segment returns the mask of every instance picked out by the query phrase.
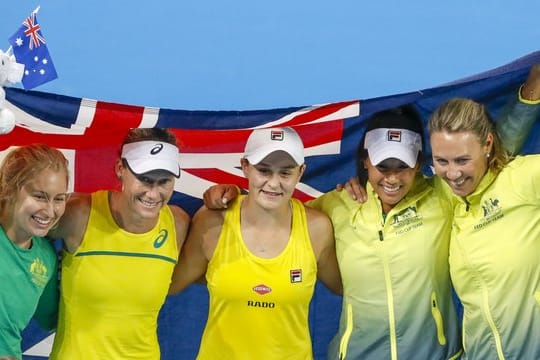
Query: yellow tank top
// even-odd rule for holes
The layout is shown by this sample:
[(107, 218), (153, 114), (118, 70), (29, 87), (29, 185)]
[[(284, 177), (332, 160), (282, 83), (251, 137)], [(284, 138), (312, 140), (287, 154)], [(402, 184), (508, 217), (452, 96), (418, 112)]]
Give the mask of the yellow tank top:
[(292, 227), (289, 241), (282, 253), (271, 259), (257, 257), (248, 250), (242, 239), (240, 224), (240, 198), (227, 210), (218, 243), (209, 264), (206, 276), (210, 295), (209, 316), (201, 342), (198, 359), (232, 359), (236, 360), (249, 359), (281, 360), (286, 359), (312, 359), (312, 349), (308, 323), (309, 304), (312, 297), (316, 280), (317, 266), (308, 231), (304, 206), (300, 201), (292, 199)]
[(161, 358), (157, 336), (157, 321), (158, 313), (166, 298), (174, 266), (177, 261), (178, 252), (173, 214), (167, 206), (160, 211), (158, 224), (150, 231), (143, 234), (135, 234), (129, 233), (118, 227), (113, 218), (109, 207), (107, 191), (100, 191), (92, 194), (92, 204), (86, 232), (80, 246), (73, 255), (64, 251), (62, 265), (61, 297), (59, 322), (51, 359), (141, 359), (148, 360)]

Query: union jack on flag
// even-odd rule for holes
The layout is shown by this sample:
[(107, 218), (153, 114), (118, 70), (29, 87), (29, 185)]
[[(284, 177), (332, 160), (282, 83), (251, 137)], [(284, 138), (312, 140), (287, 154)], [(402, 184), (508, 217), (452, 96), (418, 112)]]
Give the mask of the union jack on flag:
[(46, 45), (46, 42), (41, 32), (41, 27), (38, 22), (36, 14), (39, 8), (38, 8), (27, 17), (20, 28), (9, 38), (9, 42), (13, 49), (13, 52), (18, 63), (24, 64), (25, 68), (24, 75), (22, 81), (24, 88), (28, 89), (32, 89), (44, 83), (48, 82), (57, 78), (57, 73)]
[(335, 188), (336, 182), (342, 182), (356, 174), (355, 154), (365, 127), (365, 118), (378, 110), (413, 102), (425, 119), (442, 102), (451, 97), (461, 96), (479, 100), (496, 112), (516, 90), (523, 81), (531, 65), (540, 61), (540, 51), (502, 67), (446, 86), (392, 96), (363, 100), (354, 100), (320, 105), (251, 111), (187, 111), (128, 105), (11, 88), (6, 88), (7, 106), (15, 113), (17, 125), (11, 133), (0, 137), (0, 152), (8, 147), (36, 142), (43, 142), (63, 150), (69, 159), (73, 172), (72, 190), (86, 192), (107, 188), (112, 190), (119, 185), (113, 170), (121, 142), (129, 129), (136, 127), (156, 127), (169, 128), (176, 134), (181, 154), (181, 176), (177, 181), (172, 201), (190, 212), (201, 206), (200, 198), (205, 189), (216, 183), (234, 183), (246, 189), (247, 185), (239, 166), (245, 143), (253, 128), (291, 126), (298, 132), (304, 142), (307, 168), (301, 182), (297, 187), (295, 196), (303, 200), (308, 200)]
[[(307, 169), (294, 195), (306, 201), (334, 188), (336, 184), (356, 174), (355, 154), (365, 129), (365, 119), (375, 112), (405, 104), (414, 104), (426, 122), (429, 114), (444, 101), (453, 97), (468, 97), (486, 104), (494, 116), (523, 83), (531, 66), (540, 62), (540, 52), (536, 52), (496, 69), (442, 86), (424, 90), (372, 99), (347, 101), (321, 105), (250, 111), (194, 111), (161, 109), (145, 106), (135, 106), (6, 87), (6, 106), (15, 113), (17, 125), (11, 133), (0, 136), (0, 160), (11, 147), (40, 142), (62, 149), (70, 161), (72, 185), (71, 190), (86, 192), (102, 189), (115, 189), (119, 184), (114, 175), (114, 165), (123, 139), (129, 128), (140, 127), (154, 127), (169, 128), (177, 135), (181, 154), (181, 177), (176, 182), (175, 193), (171, 201), (191, 213), (202, 204), (200, 197), (208, 186), (217, 183), (235, 183), (242, 187), (248, 187), (239, 166), (245, 143), (252, 129), (262, 127), (290, 126), (296, 129), (305, 144)], [(196, 287), (168, 300), (160, 315), (159, 332), (163, 359), (176, 359), (181, 352), (188, 358), (197, 356), (198, 343), (193, 334), (193, 326), (203, 327), (208, 305), (202, 301), (206, 296)], [(328, 295), (317, 289), (311, 303), (310, 319), (315, 358), (323, 358), (329, 341), (327, 327), (330, 318), (338, 315), (339, 299), (330, 305)], [(24, 335), (23, 348), (26, 354), (47, 356), (52, 338), (34, 326)], [(522, 151), (540, 153), (540, 121)], [(198, 296), (194, 302), (190, 294)], [(190, 320), (184, 321), (189, 314)]]
[(27, 29), (23, 32), (29, 39), (29, 49), (33, 51), (34, 47), (38, 48), (41, 43), (45, 45), (45, 40), (40, 32), (40, 26), (37, 22), (36, 15), (34, 12), (23, 22), (23, 26)]

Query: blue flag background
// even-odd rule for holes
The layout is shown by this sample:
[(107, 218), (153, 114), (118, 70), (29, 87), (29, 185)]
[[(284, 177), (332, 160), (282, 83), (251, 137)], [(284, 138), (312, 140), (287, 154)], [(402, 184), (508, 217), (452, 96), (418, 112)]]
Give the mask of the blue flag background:
[[(501, 67), (438, 87), (407, 93), (362, 100), (354, 100), (331, 104), (251, 111), (192, 111), (154, 108), (110, 103), (61, 95), (10, 88), (6, 89), (7, 106), (16, 114), (17, 125), (12, 133), (0, 137), (0, 158), (9, 147), (35, 142), (44, 142), (61, 149), (70, 158), (74, 179), (72, 189), (79, 191), (91, 191), (102, 188), (115, 188), (119, 185), (114, 177), (113, 167), (121, 140), (130, 127), (146, 127), (153, 126), (171, 128), (178, 135), (181, 154), (182, 175), (176, 185), (172, 201), (191, 213), (201, 205), (200, 195), (210, 184), (235, 182), (241, 186), (247, 186), (238, 168), (243, 146), (251, 128), (265, 126), (293, 126), (300, 134), (306, 146), (306, 173), (295, 195), (302, 199), (312, 198), (335, 187), (336, 182), (342, 181), (355, 174), (354, 154), (365, 127), (365, 119), (377, 111), (408, 103), (414, 103), (426, 122), (430, 113), (444, 101), (453, 97), (467, 97), (486, 104), (495, 117), (510, 97), (517, 96), (517, 90), (524, 81), (531, 66), (540, 62), (540, 52), (536, 52)], [(182, 293), (167, 300), (159, 319), (159, 333), (163, 359), (191, 359), (195, 357), (207, 314), (208, 298), (205, 286), (193, 285)], [(310, 323), (316, 359), (325, 359), (326, 346), (337, 329), (341, 298), (330, 293), (318, 284), (311, 304)], [(24, 351), (43, 341), (47, 336), (32, 323), (24, 334)], [(523, 149), (523, 153), (540, 153), (540, 128), (537, 122)], [(28, 355), (27, 359), (39, 359)]]

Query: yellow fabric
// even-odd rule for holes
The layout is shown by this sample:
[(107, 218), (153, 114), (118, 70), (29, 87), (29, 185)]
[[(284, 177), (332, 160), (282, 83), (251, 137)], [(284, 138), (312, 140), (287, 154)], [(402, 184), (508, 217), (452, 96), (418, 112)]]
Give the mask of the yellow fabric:
[(117, 226), (110, 212), (107, 191), (92, 193), (92, 206), (86, 232), (79, 248), (73, 255), (64, 251), (62, 265), (61, 299), (59, 324), (51, 358), (72, 360), (83, 359), (160, 359), (160, 354), (157, 336), (157, 319), (158, 313), (165, 300), (178, 252), (173, 215), (167, 206), (161, 210), (158, 223), (151, 231), (143, 234), (128, 233)]
[(232, 359), (236, 360), (249, 359), (279, 360), (288, 359), (312, 359), (312, 348), (308, 325), (308, 311), (316, 280), (316, 262), (307, 228), (305, 210), (302, 203), (297, 200), (292, 199), (293, 221), (290, 239), (284, 251), (275, 258), (265, 259), (253, 255), (247, 248), (242, 240), (240, 224), (240, 205), (243, 197), (239, 198), (227, 211), (219, 240), (207, 271), (207, 277), (210, 300), (209, 316), (202, 340), (198, 359)]
[(328, 359), (360, 359), (364, 360), (395, 359), (403, 360), (412, 359), (446, 360), (460, 353), (460, 340), (457, 316), (452, 299), (448, 260), (448, 250), (451, 230), (452, 208), (445, 194), (432, 186), (431, 180), (418, 175), (409, 193), (384, 217), (381, 203), (376, 192), (368, 181), (367, 188), (367, 203), (361, 204), (351, 199), (346, 191), (331, 191), (311, 201), (307, 204), (322, 211), (331, 218), (334, 228), (337, 258), (341, 272), (344, 292), (338, 332), (328, 347)]
[(473, 194), (462, 200), (455, 210), (454, 223), (450, 248), (450, 266), (453, 283), (464, 307), (463, 334), (466, 359), (540, 359), (540, 307), (534, 295), (540, 290), (540, 155), (517, 157), (497, 175), (492, 172), (486, 174)]

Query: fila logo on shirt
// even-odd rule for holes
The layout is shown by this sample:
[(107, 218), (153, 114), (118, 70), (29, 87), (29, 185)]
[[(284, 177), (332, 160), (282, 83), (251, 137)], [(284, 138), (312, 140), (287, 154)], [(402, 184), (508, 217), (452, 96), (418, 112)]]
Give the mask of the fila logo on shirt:
[(290, 282), (293, 283), (298, 283), (302, 282), (302, 270), (300, 269), (293, 269), (295, 270), (290, 270)]

